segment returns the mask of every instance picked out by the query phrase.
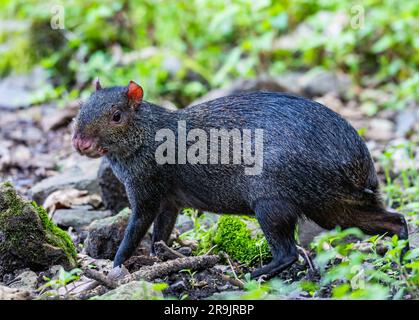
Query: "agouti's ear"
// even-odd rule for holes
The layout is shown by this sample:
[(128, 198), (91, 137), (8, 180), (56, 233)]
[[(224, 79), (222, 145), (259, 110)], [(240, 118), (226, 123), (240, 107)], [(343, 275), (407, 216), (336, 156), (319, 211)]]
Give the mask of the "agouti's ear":
[(127, 95), (130, 102), (130, 105), (135, 108), (141, 103), (143, 96), (143, 91), (142, 87), (133, 81), (130, 81), (128, 86), (128, 90)]
[(94, 82), (94, 86), (96, 91), (98, 91), (102, 89), (102, 87), (99, 80), (99, 78), (98, 76)]

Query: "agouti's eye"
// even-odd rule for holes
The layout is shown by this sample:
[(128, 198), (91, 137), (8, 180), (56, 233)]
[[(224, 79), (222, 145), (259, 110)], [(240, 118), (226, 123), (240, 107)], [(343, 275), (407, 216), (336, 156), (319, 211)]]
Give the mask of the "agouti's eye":
[(116, 123), (120, 123), (122, 118), (121, 112), (119, 111), (115, 111), (112, 116), (112, 121)]

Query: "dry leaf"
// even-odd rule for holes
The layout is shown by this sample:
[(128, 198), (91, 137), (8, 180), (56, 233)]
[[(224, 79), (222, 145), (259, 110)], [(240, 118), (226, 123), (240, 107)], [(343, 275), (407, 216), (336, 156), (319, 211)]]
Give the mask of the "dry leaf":
[(75, 205), (82, 205), (89, 204), (96, 208), (101, 204), (101, 199), (99, 195), (95, 194), (89, 194), (87, 190), (79, 190), (71, 188), (66, 189), (58, 190), (50, 194), (46, 199), (43, 206), (47, 211), (50, 217), (51, 218), (55, 211), (59, 209), (68, 209)]

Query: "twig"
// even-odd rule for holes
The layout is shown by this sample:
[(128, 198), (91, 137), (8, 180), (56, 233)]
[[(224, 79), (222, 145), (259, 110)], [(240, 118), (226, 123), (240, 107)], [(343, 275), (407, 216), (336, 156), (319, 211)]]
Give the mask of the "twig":
[(87, 267), (84, 271), (85, 275), (89, 278), (97, 281), (101, 284), (109, 288), (114, 289), (118, 287), (118, 282), (112, 280), (107, 277), (104, 273), (88, 268)]
[(186, 257), (182, 254), (167, 246), (165, 242), (163, 241), (159, 241), (154, 244), (154, 248), (156, 253), (159, 258), (164, 259), (170, 259), (182, 258)]
[[(101, 284), (100, 283), (100, 282), (96, 280), (92, 279), (88, 282), (89, 284), (89, 286), (83, 291), (87, 291), (92, 290)], [(76, 286), (76, 285), (72, 288), (68, 290), (66, 294), (68, 294), (75, 290), (76, 289), (84, 285), (83, 283)]]
[(314, 270), (311, 260), (308, 255), (306, 251), (303, 247), (296, 245), (297, 249), (301, 251), (302, 252), (303, 252), (305, 259), (307, 262), (311, 270), (314, 271)]
[(221, 279), (224, 281), (228, 282), (233, 285), (239, 287), (241, 289), (245, 288), (244, 287), (244, 283), (241, 280), (233, 278), (227, 275), (223, 274), (219, 274)]
[(151, 281), (157, 278), (166, 276), (172, 273), (177, 272), (184, 269), (190, 269), (194, 270), (213, 267), (219, 261), (219, 257), (214, 255), (209, 255), (205, 256), (199, 256), (180, 258), (152, 265), (153, 266), (145, 266), (141, 268), (141, 269), (126, 277), (119, 282), (121, 284), (127, 283), (134, 280), (142, 280)]
[(229, 264), (233, 274), (236, 280), (240, 283), (241, 283), (241, 287), (245, 286), (244, 285), (244, 284), (238, 277), (231, 262), (229, 257), (228, 254), (224, 253), (224, 256), (227, 260)]

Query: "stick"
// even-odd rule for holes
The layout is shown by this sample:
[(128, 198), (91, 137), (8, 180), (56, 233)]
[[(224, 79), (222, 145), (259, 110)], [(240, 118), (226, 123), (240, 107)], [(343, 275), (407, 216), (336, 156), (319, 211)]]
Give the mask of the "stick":
[(241, 280), (233, 278), (227, 275), (220, 273), (222, 274), (219, 274), (221, 279), (224, 281), (228, 282), (233, 285), (239, 287), (241, 289), (243, 289), (244, 288), (244, 284)]
[(170, 260), (171, 259), (182, 258), (186, 257), (184, 255), (167, 246), (165, 242), (163, 241), (159, 241), (154, 244), (154, 248), (157, 256), (162, 259), (166, 259)]
[(199, 256), (180, 258), (164, 262), (150, 266), (146, 266), (142, 267), (139, 271), (133, 273), (120, 281), (120, 284), (124, 284), (134, 280), (142, 280), (151, 281), (157, 278), (166, 276), (172, 273), (180, 271), (184, 269), (190, 269), (195, 270), (199, 269), (210, 268), (214, 266), (219, 261), (219, 257), (214, 255), (210, 255), (206, 256)]
[(118, 287), (118, 282), (110, 280), (106, 275), (101, 272), (91, 269), (87, 268), (83, 270), (85, 274), (88, 278), (95, 280), (101, 284), (109, 288), (114, 289)]
[[(240, 288), (243, 288), (244, 286), (244, 284), (238, 277), (231, 262), (229, 257), (228, 254), (224, 253), (224, 257), (227, 259), (233, 274), (235, 278), (236, 282), (241, 284)], [(234, 279), (232, 278), (231, 278), (232, 280)], [(230, 283), (234, 284), (231, 282), (230, 282)]]
[(311, 260), (308, 255), (304, 248), (297, 245), (297, 249), (303, 252), (305, 259), (307, 262), (309, 266), (312, 271), (314, 270), (313, 266), (311, 262)]

